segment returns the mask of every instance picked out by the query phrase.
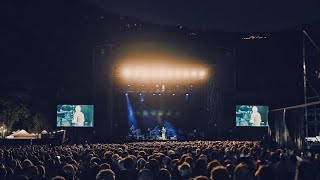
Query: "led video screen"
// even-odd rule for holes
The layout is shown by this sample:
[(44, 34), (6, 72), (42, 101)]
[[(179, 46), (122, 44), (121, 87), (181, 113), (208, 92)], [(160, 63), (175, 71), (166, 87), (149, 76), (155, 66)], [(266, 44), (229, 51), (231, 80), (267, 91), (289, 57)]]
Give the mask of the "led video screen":
[(62, 105), (57, 105), (57, 127), (93, 127), (94, 121), (94, 105), (74, 105), (64, 104)]
[(236, 108), (236, 126), (242, 126), (261, 127), (267, 127), (268, 125), (268, 114), (269, 108), (268, 106), (248, 105), (237, 105)]

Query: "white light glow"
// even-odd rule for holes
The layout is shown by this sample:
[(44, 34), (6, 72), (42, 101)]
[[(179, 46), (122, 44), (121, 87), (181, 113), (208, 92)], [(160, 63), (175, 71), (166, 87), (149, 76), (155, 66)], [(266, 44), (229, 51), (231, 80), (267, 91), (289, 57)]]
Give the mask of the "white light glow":
[(152, 82), (159, 81), (170, 81), (183, 80), (194, 81), (201, 80), (205, 79), (208, 74), (207, 73), (207, 68), (203, 66), (197, 65), (199, 66), (187, 66), (181, 65), (181, 67), (177, 65), (156, 65), (152, 64), (148, 65), (144, 64), (142, 65), (127, 65), (121, 68), (120, 71), (121, 78), (125, 80), (137, 81), (144, 82), (149, 81), (147, 82), (154, 81)]

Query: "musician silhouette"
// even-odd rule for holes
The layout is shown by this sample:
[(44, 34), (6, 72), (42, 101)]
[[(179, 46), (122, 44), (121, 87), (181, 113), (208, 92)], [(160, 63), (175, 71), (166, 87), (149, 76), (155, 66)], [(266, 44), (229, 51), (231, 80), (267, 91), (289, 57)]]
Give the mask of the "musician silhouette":
[(162, 139), (166, 139), (165, 135), (166, 131), (165, 127), (163, 127), (161, 131), (162, 133)]
[(136, 134), (135, 133), (135, 127), (136, 126), (132, 125), (129, 130), (129, 134), (132, 135)]

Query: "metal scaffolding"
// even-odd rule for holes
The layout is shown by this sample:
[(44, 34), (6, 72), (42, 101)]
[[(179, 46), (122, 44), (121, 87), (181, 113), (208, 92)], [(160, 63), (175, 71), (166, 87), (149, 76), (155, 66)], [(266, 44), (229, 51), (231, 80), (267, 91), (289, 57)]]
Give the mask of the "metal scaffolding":
[(215, 127), (219, 124), (218, 119), (216, 114), (216, 110), (218, 101), (217, 101), (216, 82), (216, 77), (214, 74), (214, 66), (212, 65), (210, 69), (211, 69), (211, 72), (208, 81), (206, 85), (206, 94), (205, 98), (206, 102), (205, 113), (205, 125), (206, 137), (209, 138), (218, 138), (219, 136), (219, 132), (215, 131)]
[[(319, 136), (320, 134), (320, 104), (318, 103), (314, 103), (320, 101), (319, 90), (313, 86), (316, 82), (309, 76), (312, 76), (317, 75), (312, 72), (309, 71), (307, 66), (310, 61), (317, 61), (317, 58), (313, 58), (309, 56), (308, 57), (307, 50), (317, 51), (317, 55), (319, 58), (319, 54), (320, 50), (316, 43), (315, 42), (304, 29), (303, 31), (303, 69), (304, 91), (304, 109), (305, 133), (305, 137), (310, 137)], [(320, 79), (320, 75), (319, 73), (317, 78)], [(311, 44), (311, 47), (307, 46), (307, 44)], [(320, 62), (316, 62), (319, 64), (320, 66)]]

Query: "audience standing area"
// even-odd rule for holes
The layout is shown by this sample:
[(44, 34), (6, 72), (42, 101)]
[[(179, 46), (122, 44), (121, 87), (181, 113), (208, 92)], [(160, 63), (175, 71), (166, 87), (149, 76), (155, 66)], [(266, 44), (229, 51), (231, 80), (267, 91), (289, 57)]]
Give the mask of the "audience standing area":
[(118, 144), (109, 143), (105, 144), (98, 143), (94, 144), (91, 143), (78, 145), (60, 145), (56, 146), (50, 145), (13, 145), (0, 148), (1, 161), (0, 174), (1, 179), (81, 179), (113, 180), (117, 179), (126, 180), (136, 180), (144, 179), (157, 180), (204, 179), (221, 180), (244, 179), (248, 180), (255, 179), (302, 179), (309, 180), (319, 178), (319, 156), (310, 153), (306, 151), (302, 152), (298, 150), (288, 148), (284, 149), (275, 149), (266, 146), (257, 141), (186, 141), (182, 142), (172, 141), (166, 142), (138, 142)]

